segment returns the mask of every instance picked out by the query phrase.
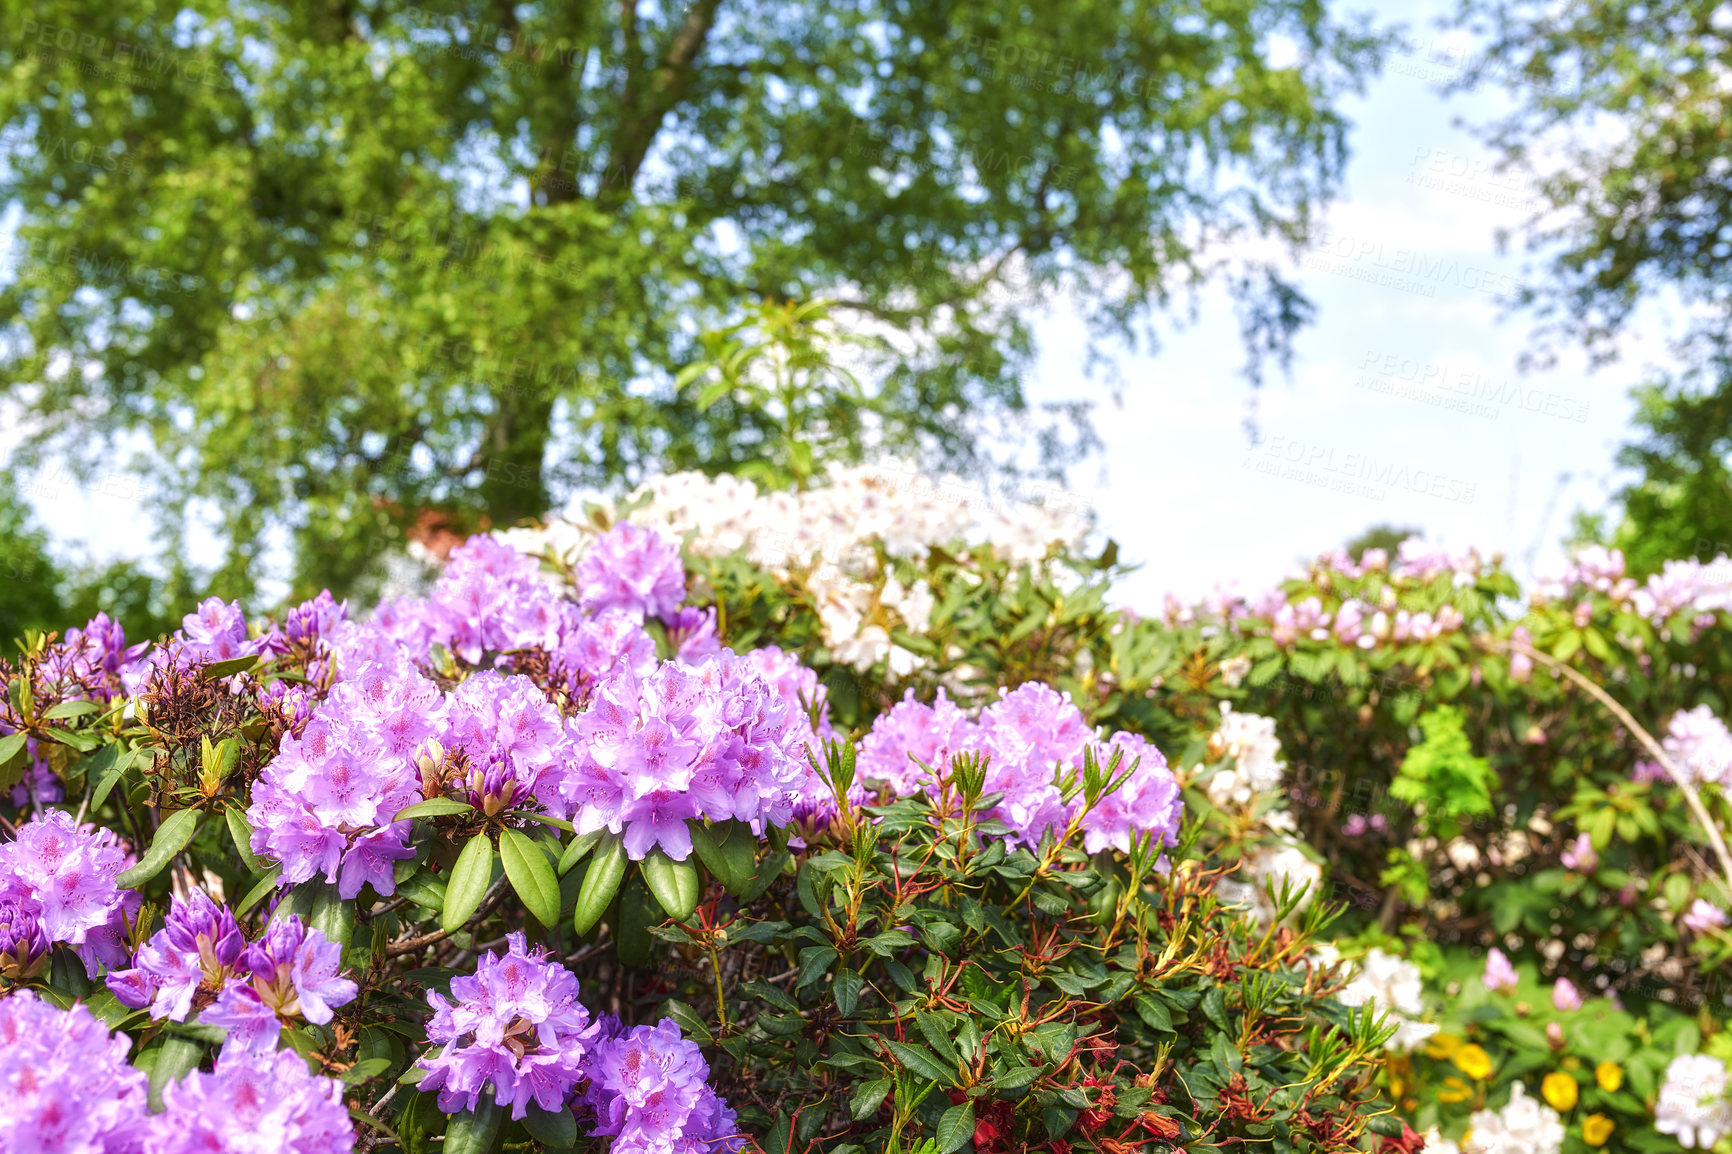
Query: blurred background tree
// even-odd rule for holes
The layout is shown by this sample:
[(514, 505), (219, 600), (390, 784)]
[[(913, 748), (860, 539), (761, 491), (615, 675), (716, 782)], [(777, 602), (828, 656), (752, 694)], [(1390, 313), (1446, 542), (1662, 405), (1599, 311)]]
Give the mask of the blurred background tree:
[(1732, 356), (1732, 275), (1732, 22), (1732, 11), (1714, 0), (1586, 0), (1562, 6), (1542, 0), (1462, 0), (1458, 22), (1486, 39), (1459, 86), (1497, 86), (1514, 97), (1512, 111), (1483, 129), (1510, 169), (1532, 176), (1542, 204), (1525, 229), (1524, 242), (1543, 261), (1515, 302), (1541, 319), (1531, 359), (1547, 363), (1565, 346), (1584, 346), (1596, 360), (1610, 359), (1640, 304), (1658, 299), (1684, 305), (1692, 322), (1678, 343), (1679, 369), (1659, 372), (1637, 392), (1637, 436), (1617, 458), (1633, 472), (1607, 515), (1577, 517), (1577, 535), (1623, 547), (1634, 573), (1653, 573), (1664, 559), (1732, 552)]
[[(1296, 252), (1343, 172), (1346, 125), (1336, 106), (1371, 73), (1386, 42), (1363, 18), (1339, 20), (1318, 0), (810, 5), (779, 0), (698, 0), (682, 5), (361, 0), (292, 3), (6, 2), (3, 192), (23, 220), (0, 310), (9, 329), (0, 376), (32, 432), (21, 462), (110, 468), (121, 447), (145, 444), (133, 462), (149, 479), (165, 553), (179, 556), (193, 524), (217, 534), (225, 559), (207, 584), (218, 594), (256, 599), (261, 579), (287, 578), (292, 594), (365, 592), (412, 526), (433, 522), (460, 530), (541, 515), (579, 485), (629, 483), (656, 468), (732, 469), (788, 450), (773, 408), (675, 385), (680, 371), (707, 358), (701, 334), (736, 323), (752, 303), (830, 299), (839, 321), (900, 336), (861, 354), (862, 421), (839, 428), (844, 449), (907, 452), (957, 468), (993, 469), (992, 422), (1038, 422), (1018, 382), (1031, 357), (1028, 316), (1072, 288), (1095, 341), (1148, 339), (1157, 308), (1214, 276), (1234, 283), (1253, 364), (1282, 353), (1309, 306), (1269, 263), (1224, 257), (1224, 243), (1258, 236)], [(1049, 466), (1089, 443), (1082, 413), (1068, 434), (1044, 439)], [(277, 556), (293, 557), (292, 573), (266, 573)]]

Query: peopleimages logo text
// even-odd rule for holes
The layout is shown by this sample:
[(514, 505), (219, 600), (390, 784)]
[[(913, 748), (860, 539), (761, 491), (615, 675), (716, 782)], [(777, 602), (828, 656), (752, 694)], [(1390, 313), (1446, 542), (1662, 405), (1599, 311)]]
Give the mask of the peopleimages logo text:
[(1311, 266), (1316, 258), (1336, 263), (1325, 270), (1347, 274), (1344, 265), (1357, 265), (1408, 279), (1420, 285), (1449, 285), (1493, 295), (1513, 293), (1517, 286), (1515, 278), (1509, 274), (1462, 263), (1452, 258), (1428, 256), (1414, 249), (1397, 245), (1392, 246), (1379, 239), (1329, 231), (1324, 229), (1306, 263)]
[(1368, 347), (1362, 359), (1357, 387), (1399, 396), (1482, 417), (1495, 417), (1502, 407), (1585, 424), (1589, 414), (1589, 403), (1557, 392), (1526, 388), (1510, 380), (1499, 381), (1487, 374), (1468, 369), (1451, 370), (1445, 365)]
[[(1266, 441), (1262, 455), (1264, 462), (1281, 464), (1314, 476), (1327, 476), (1369, 486), (1401, 489), (1457, 503), (1470, 504), (1475, 498), (1476, 484), (1434, 470), (1418, 468), (1396, 460), (1380, 458), (1374, 453), (1342, 450), (1336, 447), (1278, 435)], [(1271, 472), (1265, 465), (1257, 471)]]

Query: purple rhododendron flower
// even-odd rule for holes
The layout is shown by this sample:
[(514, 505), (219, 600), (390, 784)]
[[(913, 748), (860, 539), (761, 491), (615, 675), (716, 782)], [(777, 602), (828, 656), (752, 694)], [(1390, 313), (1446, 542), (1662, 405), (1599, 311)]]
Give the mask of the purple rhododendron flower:
[(245, 946), (244, 936), (229, 910), (216, 904), (203, 891), (194, 891), (187, 899), (176, 898), (163, 927), (140, 949), (133, 968), (109, 973), (107, 985), (122, 1003), (137, 1009), (149, 1005), (152, 1017), (184, 1021), (200, 988), (214, 994), (227, 982)]
[[(90, 934), (107, 924), (122, 908), (125, 900), (114, 879), (129, 866), (129, 857), (111, 830), (76, 825), (69, 814), (53, 809), (40, 811), (34, 819), (20, 827), (14, 840), (0, 845), (0, 898), (27, 899), (35, 903), (42, 930), (49, 941), (83, 945)], [(127, 890), (135, 903), (138, 896)]]
[(126, 1062), (131, 1041), (124, 1035), (113, 1035), (80, 1003), (63, 1012), (24, 989), (0, 1001), (0, 1151), (64, 1151), (82, 1154), (122, 1154), (137, 1150), (146, 1117), (147, 1077)]
[(532, 1098), (543, 1110), (561, 1110), (584, 1075), (584, 1060), (598, 1032), (586, 1009), (577, 1001), (578, 982), (571, 972), (540, 950), (529, 951), (523, 933), (511, 933), (506, 954), (481, 956), (473, 975), (456, 978), (451, 982), (451, 1001), (435, 991), (427, 995), (434, 1014), (427, 1026), (427, 1039), (440, 1050), (423, 1055), (418, 1063), (429, 1072), (420, 1084), (422, 1090), (439, 1090), (439, 1108), (447, 1113), (476, 1109), (483, 1091), (491, 1086), (496, 1103), (511, 1106), (513, 1119), (522, 1119)]
[(341, 976), (341, 948), (317, 929), (304, 926), (299, 917), (292, 915), (271, 924), (262, 937), (247, 948), (240, 962), (253, 975), (253, 985), (265, 1004), (284, 1016), (298, 1014), (316, 1025), (330, 1022), (334, 1007), (346, 1004), (358, 994), (356, 982)]
[(669, 620), (685, 597), (685, 571), (677, 548), (657, 531), (627, 522), (615, 525), (589, 548), (577, 565), (576, 582), (581, 605), (591, 613), (620, 608), (641, 618), (648, 616)]
[(1063, 832), (1084, 804), (1079, 794), (1067, 803), (1057, 781), (1082, 769), (1085, 750), (1092, 748), (1103, 769), (1117, 752), (1122, 754), (1118, 777), (1135, 765), (1137, 770), (1081, 819), (1086, 848), (1092, 853), (1111, 846), (1127, 852), (1133, 837), (1153, 832), (1165, 844), (1176, 840), (1181, 808), (1178, 786), (1159, 751), (1138, 736), (1121, 732), (1103, 745), (1075, 705), (1049, 686), (1032, 681), (1004, 694), (973, 721), (940, 691), (931, 707), (915, 701), (912, 692), (878, 719), (861, 743), (857, 763), (861, 776), (883, 781), (900, 796), (932, 788), (932, 776), (959, 754), (979, 754), (987, 759), (984, 792), (1003, 796), (988, 816), (1005, 822), (1015, 840), (1034, 847), (1049, 828)]
[(32, 977), (38, 973), (49, 944), (41, 926), (37, 903), (25, 897), (0, 898), (0, 977), (14, 982)]
[(656, 1026), (645, 1025), (598, 1040), (588, 1067), (590, 1082), (586, 1097), (596, 1116), (594, 1134), (614, 1137), (611, 1149), (619, 1154), (696, 1154), (703, 1151), (737, 1152), (745, 1146), (733, 1113), (708, 1084), (709, 1068), (696, 1044), (684, 1038), (673, 1019), (664, 1019)]
[(1163, 755), (1139, 735), (1119, 732), (1095, 754), (1104, 772), (1115, 753), (1122, 756), (1113, 777), (1130, 776), (1116, 789), (1106, 794), (1082, 819), (1085, 852), (1093, 854), (1109, 847), (1128, 853), (1133, 839), (1152, 833), (1161, 844), (1176, 843), (1182, 807), (1178, 782), (1168, 769)]
[(305, 1059), (291, 1051), (263, 1054), (225, 1049), (213, 1073), (195, 1071), (163, 1088), (163, 1112), (152, 1118), (143, 1145), (143, 1154), (203, 1154), (220, 1150), (226, 1154), (347, 1154), (354, 1146), (354, 1133), (339, 1081), (309, 1073)]
[(252, 850), (281, 862), (283, 885), (299, 884), (317, 875), (338, 883), (340, 896), (351, 899), (369, 882), (382, 896), (392, 894), (395, 880), (388, 863), (412, 856), (405, 843), (410, 823), (392, 823), (393, 814), (422, 797), (411, 754), (425, 740), (442, 731), (446, 704), (436, 684), (409, 668), (368, 664), (334, 687), (298, 737), (285, 737), (277, 754), (255, 785), (248, 818), (253, 827)]
[(940, 687), (932, 706), (916, 701), (913, 688), (906, 691), (903, 700), (879, 716), (858, 746), (857, 769), (859, 776), (886, 782), (897, 796), (907, 796), (926, 789), (932, 782), (932, 773), (943, 769), (956, 754), (973, 751), (978, 739), (978, 727), (946, 694)]
[(804, 751), (812, 732), (810, 720), (762, 677), (752, 662), (726, 651), (697, 667), (669, 661), (647, 677), (621, 676), (602, 688), (588, 710), (567, 722), (580, 762), (561, 781), (579, 834), (604, 829), (623, 834), (629, 854), (639, 860), (656, 846), (678, 861), (691, 852), (687, 821), (696, 817), (749, 822), (755, 831), (791, 821), (796, 803), (810, 792)]

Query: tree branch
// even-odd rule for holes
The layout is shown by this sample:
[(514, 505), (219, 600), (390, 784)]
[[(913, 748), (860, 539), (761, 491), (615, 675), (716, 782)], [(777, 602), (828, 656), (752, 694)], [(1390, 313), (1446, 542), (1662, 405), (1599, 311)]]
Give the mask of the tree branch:
[[(706, 41), (721, 0), (694, 0), (660, 63), (648, 77), (634, 68), (628, 76), (620, 120), (609, 150), (608, 162), (602, 176), (599, 200), (618, 203), (629, 192), (667, 113), (682, 100), (693, 71), (693, 66)], [(635, 5), (627, 1), (624, 15), (635, 23)]]

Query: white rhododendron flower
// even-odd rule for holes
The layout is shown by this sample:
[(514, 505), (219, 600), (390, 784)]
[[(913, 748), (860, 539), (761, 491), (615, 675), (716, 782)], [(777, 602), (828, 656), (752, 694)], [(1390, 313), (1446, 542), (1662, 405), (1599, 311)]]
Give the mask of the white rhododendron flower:
[[(740, 552), (781, 578), (803, 581), (816, 604), (824, 639), (836, 660), (864, 672), (885, 661), (893, 675), (903, 678), (925, 666), (924, 659), (890, 641), (896, 628), (919, 634), (928, 631), (936, 598), (923, 580), (906, 586), (881, 562), (880, 554), (920, 562), (936, 547), (958, 543), (990, 547), (999, 558), (1017, 564), (1041, 564), (1055, 545), (1073, 548), (1080, 545), (1090, 526), (1085, 510), (1054, 488), (1007, 500), (959, 478), (923, 476), (911, 463), (893, 461), (877, 466), (831, 467), (822, 483), (798, 492), (761, 492), (754, 483), (726, 475), (711, 478), (695, 471), (665, 475), (646, 483), (615, 510), (627, 520), (658, 529), (704, 557)], [(498, 536), (521, 551), (537, 555), (550, 552), (569, 565), (580, 555), (593, 534), (578, 513), (540, 528), (504, 530)]]
[(1677, 1056), (1668, 1065), (1656, 1105), (1656, 1130), (1675, 1136), (1682, 1147), (1706, 1149), (1714, 1145), (1721, 1136), (1732, 1132), (1732, 1103), (1727, 1100), (1727, 1069), (1720, 1059), (1703, 1054)]
[(1461, 1148), (1456, 1142), (1442, 1137), (1435, 1126), (1423, 1133), (1425, 1144), (1422, 1150), (1422, 1154), (1461, 1154)]
[(1247, 804), (1260, 795), (1279, 788), (1285, 764), (1281, 759), (1281, 745), (1272, 718), (1232, 711), (1230, 703), (1221, 702), (1222, 721), (1209, 741), (1211, 756), (1230, 758), (1234, 763), (1233, 768), (1220, 770), (1210, 780), (1206, 788), (1211, 801), (1219, 807), (1230, 803)]
[(1726, 784), (1732, 780), (1732, 734), (1709, 706), (1703, 705), (1674, 715), (1661, 742), (1663, 748), (1691, 782)]
[(1386, 1049), (1410, 1052), (1439, 1030), (1438, 1025), (1417, 1020), (1423, 1015), (1422, 980), (1418, 967), (1409, 961), (1374, 947), (1360, 960), (1349, 984), (1336, 997), (1346, 1006), (1357, 1007), (1370, 1002), (1380, 1011), (1393, 1015), (1397, 1025), (1396, 1033), (1386, 1044)]
[(1566, 1129), (1559, 1114), (1543, 1102), (1526, 1094), (1524, 1084), (1518, 1081), (1513, 1086), (1511, 1098), (1500, 1111), (1480, 1110), (1471, 1115), (1469, 1132), (1461, 1147), (1462, 1154), (1559, 1154), (1566, 1134)]
[(1263, 847), (1245, 859), (1236, 873), (1217, 882), (1216, 893), (1225, 905), (1244, 907), (1259, 926), (1267, 926), (1275, 917), (1276, 907), (1265, 890), (1266, 885), (1280, 895), (1283, 878), (1289, 879), (1294, 892), (1304, 888), (1305, 892), (1292, 912), (1296, 914), (1306, 908), (1317, 895), (1322, 875), (1321, 867), (1306, 856), (1296, 844), (1291, 842)]

